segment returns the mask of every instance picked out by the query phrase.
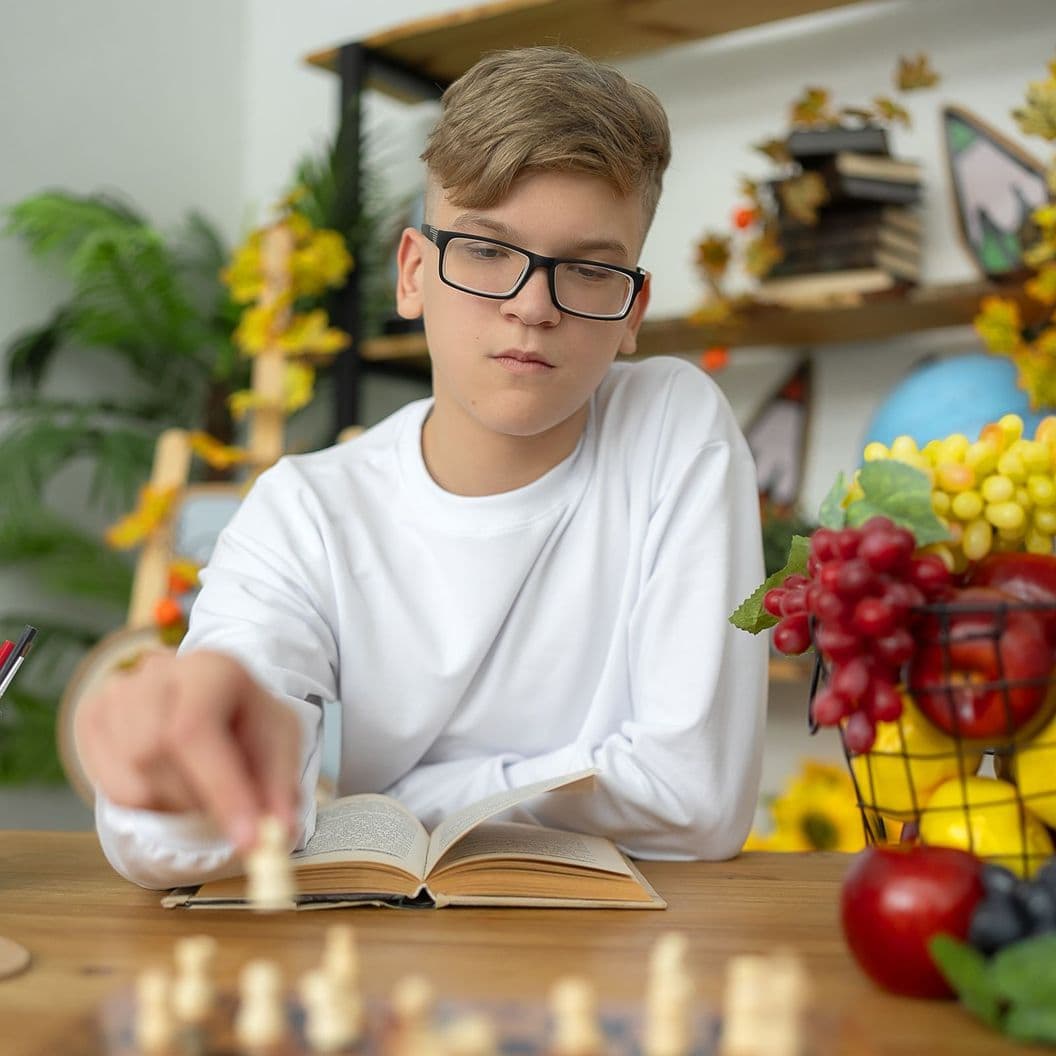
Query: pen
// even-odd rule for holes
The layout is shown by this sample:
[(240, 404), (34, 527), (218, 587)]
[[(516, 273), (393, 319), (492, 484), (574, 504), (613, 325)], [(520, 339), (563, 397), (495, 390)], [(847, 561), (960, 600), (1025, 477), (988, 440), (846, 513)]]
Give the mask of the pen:
[(38, 629), (28, 624), (15, 646), (7, 652), (7, 657), (0, 666), (0, 697), (2, 697), (31, 649)]

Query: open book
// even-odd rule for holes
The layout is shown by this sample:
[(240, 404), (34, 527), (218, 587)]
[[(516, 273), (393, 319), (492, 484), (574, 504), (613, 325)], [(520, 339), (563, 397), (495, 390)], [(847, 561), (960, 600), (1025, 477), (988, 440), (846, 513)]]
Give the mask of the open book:
[[(398, 801), (380, 794), (344, 796), (319, 810), (316, 831), (303, 850), (292, 855), (298, 890), (298, 910), (358, 904), (427, 906), (470, 905), (642, 908), (665, 908), (666, 903), (609, 839), (515, 822), (488, 822), (490, 818), (543, 793), (572, 794), (583, 791), (597, 771), (587, 770), (492, 795), (446, 818), (431, 833)], [(174, 890), (162, 900), (166, 907), (247, 908), (244, 876)]]

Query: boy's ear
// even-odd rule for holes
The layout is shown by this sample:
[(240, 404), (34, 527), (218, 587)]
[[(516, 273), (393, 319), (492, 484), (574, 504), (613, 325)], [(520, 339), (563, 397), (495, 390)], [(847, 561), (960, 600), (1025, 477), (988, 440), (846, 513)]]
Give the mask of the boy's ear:
[(423, 314), (423, 281), (425, 263), (424, 256), (423, 237), (416, 229), (408, 227), (403, 230), (398, 247), (397, 258), (398, 273), (396, 291), (396, 305), (398, 314), (405, 319), (417, 319)]
[(637, 349), (637, 335), (650, 299), (651, 289), (651, 275), (647, 273), (643, 285), (625, 322), (625, 329), (618, 348), (618, 356), (633, 356)]

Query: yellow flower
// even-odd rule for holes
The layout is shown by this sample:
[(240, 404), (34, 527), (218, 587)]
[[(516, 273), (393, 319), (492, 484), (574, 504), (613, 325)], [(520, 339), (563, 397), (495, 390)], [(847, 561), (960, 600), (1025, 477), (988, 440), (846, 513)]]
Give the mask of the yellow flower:
[(311, 367), (303, 364), (291, 363), (286, 365), (284, 379), (284, 393), (285, 401), (284, 408), (287, 414), (291, 414), (310, 403), (314, 394), (315, 370)]
[(261, 235), (259, 231), (253, 233), (242, 246), (236, 250), (228, 267), (221, 271), (221, 279), (228, 288), (233, 300), (240, 304), (256, 300), (261, 294), (263, 287), (263, 275), (261, 255)]
[(289, 327), (278, 338), (279, 347), (288, 353), (323, 355), (332, 355), (346, 347), (350, 341), (348, 334), (336, 328), (328, 327), (328, 315), (323, 309), (315, 309), (306, 313), (299, 313), (294, 316)]
[(208, 464), (212, 469), (224, 470), (236, 465), (243, 464), (249, 457), (249, 452), (242, 448), (235, 446), (225, 445), (205, 432), (197, 431), (191, 433), (190, 439), (192, 450)]
[(817, 850), (858, 851), (864, 846), (863, 828), (852, 779), (842, 767), (807, 760), (799, 774), (794, 776), (771, 805), (775, 828), (770, 841), (771, 849), (803, 851)]
[(314, 232), (293, 254), (291, 262), (291, 280), (297, 296), (317, 297), (329, 287), (341, 285), (353, 263), (342, 236), (336, 231), (324, 229)]
[[(305, 364), (287, 363), (284, 369), (283, 389), (283, 410), (289, 415), (310, 403), (314, 393), (315, 370)], [(242, 420), (248, 411), (275, 405), (252, 390), (240, 390), (230, 395), (227, 401), (232, 417), (236, 420)]]
[(140, 491), (136, 508), (109, 528), (105, 534), (106, 543), (113, 549), (129, 549), (141, 543), (155, 532), (166, 520), (170, 512), (177, 493), (178, 488), (159, 489), (146, 484)]
[(1041, 269), (1037, 275), (1026, 283), (1026, 292), (1034, 299), (1046, 305), (1056, 305), (1056, 264), (1048, 264)]
[(994, 296), (983, 298), (980, 314), (974, 319), (974, 327), (986, 346), (991, 352), (1008, 354), (1012, 352), (1020, 345), (1022, 324), (1018, 305), (1013, 301)]
[(255, 306), (247, 309), (243, 312), (232, 338), (237, 347), (247, 356), (252, 356), (269, 347), (278, 337), (279, 315), (282, 307), (278, 301), (268, 306)]

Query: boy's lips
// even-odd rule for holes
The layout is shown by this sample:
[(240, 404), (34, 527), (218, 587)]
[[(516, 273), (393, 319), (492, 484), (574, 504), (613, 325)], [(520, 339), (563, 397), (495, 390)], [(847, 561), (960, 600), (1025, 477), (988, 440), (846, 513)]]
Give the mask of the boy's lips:
[(551, 370), (554, 365), (547, 359), (539, 353), (514, 348), (504, 350), (491, 357), (507, 370), (516, 373), (539, 373)]

